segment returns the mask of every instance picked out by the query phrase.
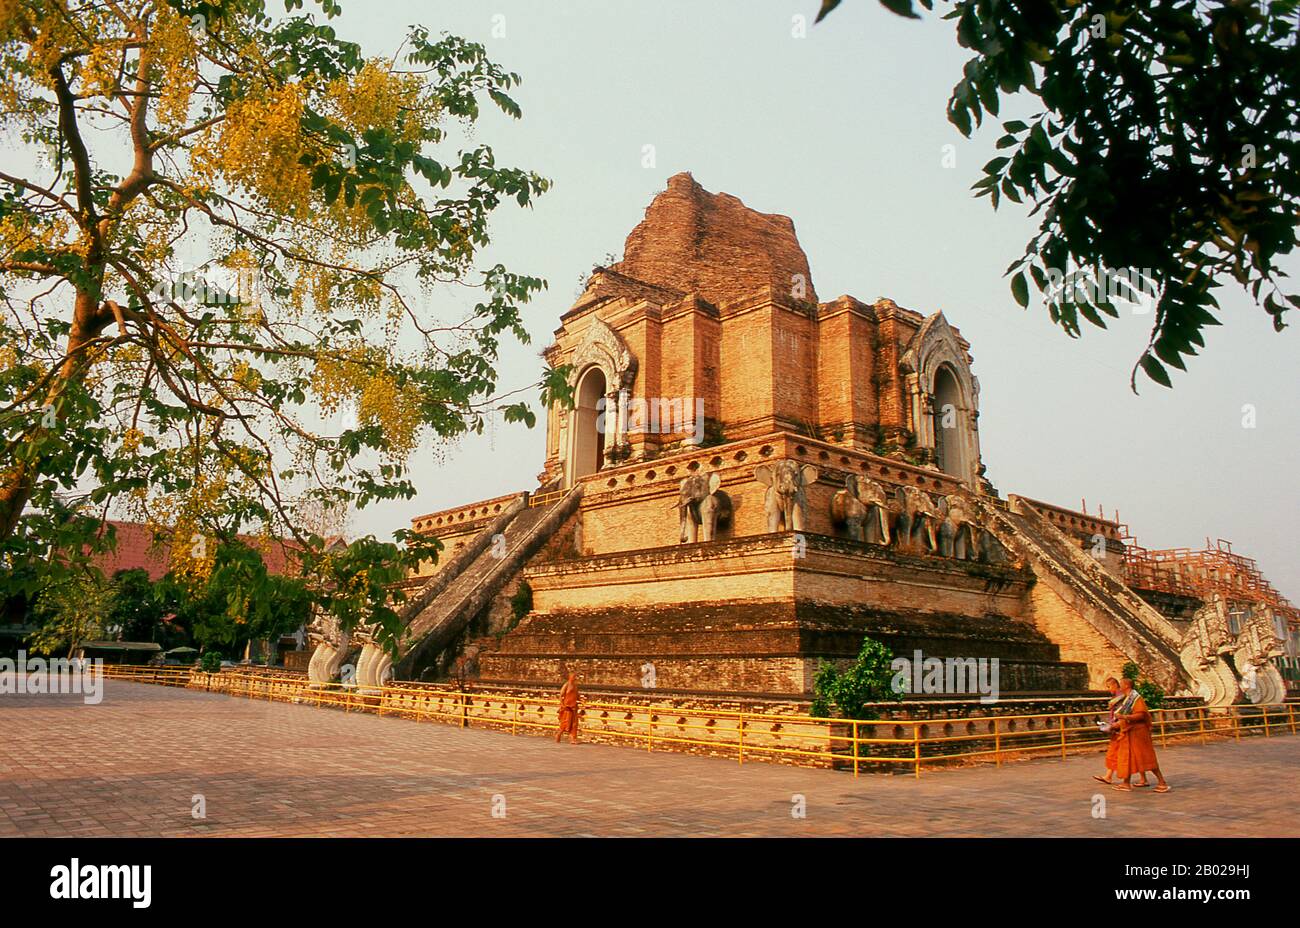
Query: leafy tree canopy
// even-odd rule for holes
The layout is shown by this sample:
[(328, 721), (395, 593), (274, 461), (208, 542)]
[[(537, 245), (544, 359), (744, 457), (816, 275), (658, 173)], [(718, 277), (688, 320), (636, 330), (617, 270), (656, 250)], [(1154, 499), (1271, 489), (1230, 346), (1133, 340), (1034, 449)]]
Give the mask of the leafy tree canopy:
[[(499, 398), (496, 365), (502, 337), (527, 340), (519, 309), (545, 282), (481, 262), (491, 215), (505, 201), (528, 207), (549, 183), (529, 170), (501, 165), (472, 129), (484, 105), (521, 115), (509, 93), (520, 79), (492, 62), (479, 44), (413, 27), (394, 57), (369, 57), (328, 24), (340, 8), (333, 0), (287, 0), (279, 11), (267, 2), (13, 0), (0, 5), (0, 132), (22, 138), (30, 165), (5, 162), (0, 179), (0, 561), (17, 573), (62, 551), (85, 553), (110, 505), (147, 522), (172, 541), (174, 571), (201, 586), (216, 567), (221, 543), (241, 531), (286, 538), (321, 553), (299, 514), (314, 507), (345, 508), (414, 495), (406, 461), (423, 438), (446, 439), (483, 427), (485, 412), (503, 409), (507, 420), (534, 423), (528, 406)], [(480, 288), (474, 308), (447, 314), (435, 305), (448, 285)], [(353, 587), (331, 594), (338, 604), (392, 571), (391, 562), (354, 571)], [(418, 560), (428, 549), (365, 544), (367, 556)], [(221, 568), (242, 580), (261, 582), (251, 562), (232, 556)], [(544, 402), (564, 391), (562, 371), (541, 371)], [(320, 590), (336, 579), (328, 570), (314, 579)], [(309, 570), (331, 563), (324, 556), (304, 559)]]
[(118, 571), (111, 580), (109, 600), (104, 621), (107, 629), (118, 629), (123, 641), (159, 641), (163, 611), (148, 572), (142, 569), (136, 568)]
[[(1081, 333), (1080, 317), (1099, 328), (1118, 313), (1113, 299), (1136, 303), (1139, 291), (1156, 296), (1151, 340), (1135, 366), (1156, 382), (1170, 387), (1169, 367), (1185, 370), (1185, 359), (1204, 347), (1203, 329), (1221, 324), (1215, 290), (1232, 281), (1245, 288), (1281, 331), (1287, 310), (1300, 306), (1300, 296), (1284, 291), (1279, 260), (1293, 251), (1300, 193), (1300, 68), (1296, 0), (1102, 0), (1086, 3), (1076, 0), (953, 0), (942, 4), (963, 48), (973, 51), (948, 102), (948, 119), (965, 135), (999, 113), (1002, 97), (1023, 92), (1038, 99), (1044, 109), (1031, 119), (1004, 121), (997, 147), (1005, 152), (987, 163), (974, 189), (997, 207), (1001, 198), (1030, 203), (1042, 223), (1021, 257), (1008, 268), (1013, 297), (1027, 307), (1030, 280), (1045, 296), (1052, 320), (1074, 337)], [(914, 18), (935, 7), (934, 0), (880, 0), (893, 13)], [(822, 0), (818, 21), (840, 5), (840, 0)], [(1079, 274), (1096, 278), (1091, 286), (1075, 287)]]

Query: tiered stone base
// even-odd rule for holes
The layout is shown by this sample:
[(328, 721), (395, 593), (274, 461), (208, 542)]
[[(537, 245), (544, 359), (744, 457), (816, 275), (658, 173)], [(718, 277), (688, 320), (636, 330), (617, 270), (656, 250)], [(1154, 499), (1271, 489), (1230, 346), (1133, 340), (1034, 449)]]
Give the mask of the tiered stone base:
[(528, 570), (536, 610), (502, 640), (500, 648), (479, 658), (482, 679), (549, 684), (576, 670), (588, 685), (657, 688), (688, 691), (799, 695), (811, 691), (813, 678), (823, 661), (846, 664), (858, 653), (864, 634), (881, 641), (902, 657), (998, 658), (1001, 693), (1080, 692), (1087, 688), (1087, 666), (1061, 661), (1057, 647), (1020, 617), (1033, 574), (1018, 568), (912, 555), (826, 536), (777, 534), (750, 538), (570, 560)]

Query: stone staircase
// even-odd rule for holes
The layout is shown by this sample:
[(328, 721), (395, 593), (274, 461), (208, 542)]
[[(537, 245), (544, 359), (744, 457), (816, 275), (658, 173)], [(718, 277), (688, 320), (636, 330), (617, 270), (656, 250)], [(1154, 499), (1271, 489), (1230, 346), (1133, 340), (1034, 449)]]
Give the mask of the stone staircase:
[(470, 623), (579, 506), (582, 488), (576, 487), (551, 504), (530, 505), (526, 496), (522, 496), (480, 533), (415, 595), (402, 614), (407, 627), (400, 649), (401, 655), (394, 667), (397, 679), (413, 679), (462, 633)]
[(976, 501), (984, 517), (984, 525), (1005, 547), (1028, 561), (1038, 578), (1063, 600), (1071, 605), (1103, 638), (1142, 668), (1144, 673), (1170, 693), (1189, 691), (1193, 683), (1180, 660), (1181, 631), (1080, 548), (1079, 544), (1055, 527), (1027, 501), (1013, 495), (1006, 510), (977, 497)]

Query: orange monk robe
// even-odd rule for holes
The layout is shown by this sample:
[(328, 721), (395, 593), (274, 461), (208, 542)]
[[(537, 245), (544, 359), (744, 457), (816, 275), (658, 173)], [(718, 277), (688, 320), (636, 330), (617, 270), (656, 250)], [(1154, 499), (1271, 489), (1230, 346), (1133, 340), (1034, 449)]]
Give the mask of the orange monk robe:
[(568, 733), (576, 733), (577, 725), (577, 711), (579, 695), (576, 680), (572, 676), (561, 689), (560, 698), (559, 717), (561, 734)]
[(1120, 721), (1120, 735), (1116, 744), (1116, 771), (1121, 780), (1126, 780), (1134, 774), (1157, 770), (1158, 764), (1152, 736), (1152, 717), (1140, 695), (1134, 702), (1129, 714), (1129, 719)]
[(1116, 713), (1123, 702), (1123, 697), (1118, 695), (1108, 702), (1109, 713), (1108, 722), (1110, 726), (1109, 737), (1109, 742), (1106, 754), (1105, 763), (1106, 769), (1110, 771), (1118, 771), (1118, 752), (1120, 735)]

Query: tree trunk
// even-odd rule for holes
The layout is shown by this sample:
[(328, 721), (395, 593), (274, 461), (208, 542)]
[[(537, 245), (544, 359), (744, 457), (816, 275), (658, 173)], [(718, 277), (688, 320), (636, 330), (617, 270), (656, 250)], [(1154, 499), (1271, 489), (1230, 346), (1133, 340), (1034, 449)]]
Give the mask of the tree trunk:
[[(112, 318), (101, 315), (97, 301), (88, 291), (78, 290), (66, 354), (59, 373), (51, 382), (46, 395), (46, 405), (54, 403), (70, 384), (82, 382), (90, 364), (87, 348), (100, 334)], [(32, 493), (37, 475), (31, 461), (25, 461), (6, 472), (0, 482), (0, 542), (9, 539), (14, 532)], [(37, 434), (44, 430), (43, 426), (37, 425)], [(56, 419), (55, 428), (59, 427)]]

